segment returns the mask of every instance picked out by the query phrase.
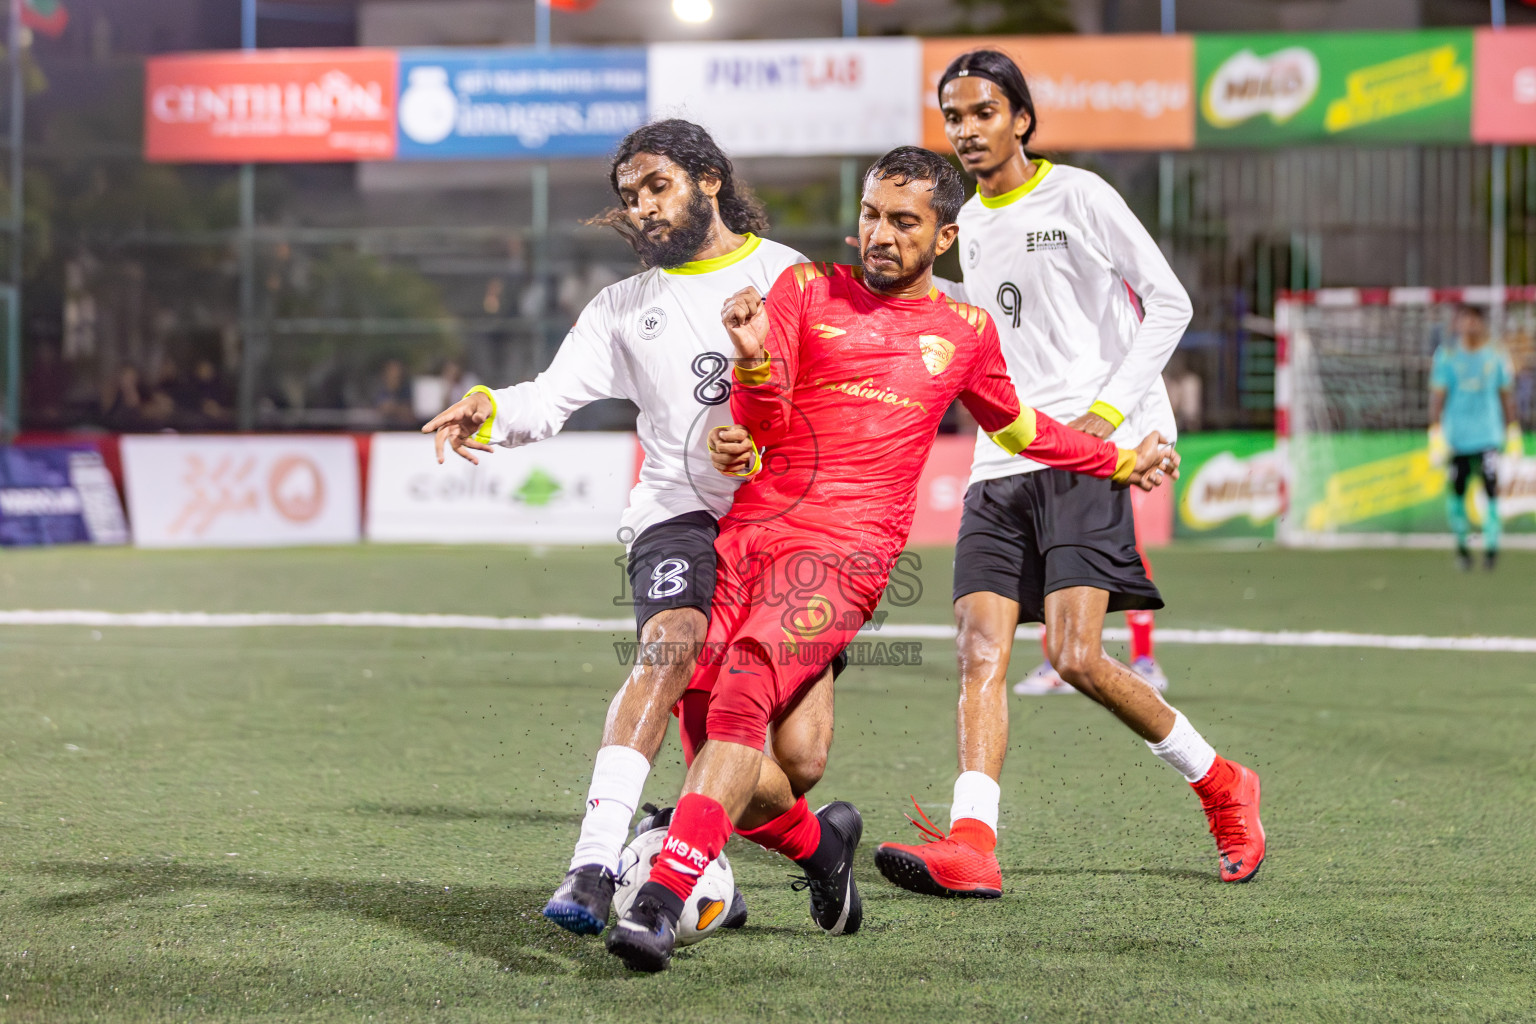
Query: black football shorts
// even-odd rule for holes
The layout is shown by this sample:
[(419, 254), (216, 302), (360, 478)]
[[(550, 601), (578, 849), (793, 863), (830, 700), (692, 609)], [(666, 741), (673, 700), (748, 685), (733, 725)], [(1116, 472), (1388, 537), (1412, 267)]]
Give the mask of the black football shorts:
[(1019, 602), (1019, 622), (1043, 622), (1045, 595), (1069, 587), (1088, 586), (1109, 592), (1109, 612), (1161, 608), (1165, 605), (1137, 550), (1130, 492), (1108, 480), (1051, 468), (975, 483), (966, 492), (955, 556), (954, 599), (976, 592), (993, 592)]

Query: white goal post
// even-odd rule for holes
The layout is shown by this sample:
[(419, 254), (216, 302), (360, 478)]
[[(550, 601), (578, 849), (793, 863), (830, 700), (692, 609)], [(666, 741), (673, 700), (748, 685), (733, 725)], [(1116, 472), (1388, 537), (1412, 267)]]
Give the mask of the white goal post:
[[(1451, 540), (1445, 510), (1447, 472), (1431, 463), (1426, 445), (1429, 377), (1435, 347), (1454, 338), (1454, 314), (1461, 303), (1486, 309), (1494, 344), (1502, 347), (1515, 365), (1517, 398), (1524, 429), (1531, 430), (1536, 397), (1536, 288), (1450, 288), (1335, 289), (1282, 293), (1276, 304), (1276, 447), (1283, 478), (1283, 506), (1277, 522), (1277, 540), (1288, 546), (1448, 546)], [(1499, 508), (1507, 546), (1536, 547), (1536, 448), (1528, 434), (1525, 457), (1500, 459)], [(1486, 511), (1479, 484), (1473, 511), (1474, 529)]]

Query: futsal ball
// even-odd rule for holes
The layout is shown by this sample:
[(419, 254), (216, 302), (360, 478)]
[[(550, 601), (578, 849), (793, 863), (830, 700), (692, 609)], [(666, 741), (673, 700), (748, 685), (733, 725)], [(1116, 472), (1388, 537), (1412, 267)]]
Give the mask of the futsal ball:
[[(677, 946), (685, 946), (697, 943), (719, 928), (729, 911), (735, 890), (733, 872), (723, 852), (705, 870), (685, 904), (677, 928)], [(641, 887), (650, 877), (652, 867), (662, 851), (667, 827), (657, 827), (643, 833), (627, 846), (622, 853), (614, 899), (615, 914), (622, 916), (629, 908)]]

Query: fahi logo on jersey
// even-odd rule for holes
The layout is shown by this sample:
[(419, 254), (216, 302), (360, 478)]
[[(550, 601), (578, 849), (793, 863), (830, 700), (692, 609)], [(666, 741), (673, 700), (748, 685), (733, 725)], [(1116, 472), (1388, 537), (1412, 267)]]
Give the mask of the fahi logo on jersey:
[(654, 306), (647, 309), (641, 316), (639, 320), (639, 334), (645, 341), (653, 340), (663, 332), (667, 322), (667, 316), (665, 310), (658, 306)]
[(1048, 229), (1050, 230), (1030, 231), (1025, 233), (1026, 245), (1026, 251), (1031, 252), (1050, 250), (1064, 250), (1068, 248), (1068, 238), (1066, 232), (1062, 229)]

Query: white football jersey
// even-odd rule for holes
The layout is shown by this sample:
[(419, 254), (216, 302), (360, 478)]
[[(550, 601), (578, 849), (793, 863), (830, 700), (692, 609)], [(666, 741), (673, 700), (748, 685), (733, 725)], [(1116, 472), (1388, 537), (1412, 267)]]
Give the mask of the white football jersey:
[[(978, 193), (967, 202), (958, 217), (964, 300), (980, 306), (995, 319), (1008, 369), (1022, 402), (1066, 423), (1091, 410), (1121, 422), (1111, 439), (1121, 447), (1134, 447), (1153, 429), (1174, 440), (1175, 418), (1160, 374), (1192, 317), (1190, 298), (1152, 238), (1112, 186), (1090, 171), (1040, 160), (1033, 178), (1014, 191), (987, 200)], [(1011, 455), (979, 431), (970, 483), (1042, 469), (1042, 464)], [(1139, 316), (1128, 286), (1144, 308)]]
[(531, 381), (494, 391), (495, 416), (480, 432), (494, 444), (516, 447), (555, 435), (574, 411), (601, 398), (627, 398), (639, 408), (637, 431), (644, 459), (621, 522), (621, 537), (628, 543), (647, 527), (690, 511), (705, 510), (718, 517), (728, 511), (740, 480), (714, 470), (704, 443), (710, 428), (731, 423), (729, 397), (732, 345), (720, 319), (727, 297), (750, 285), (765, 295), (784, 269), (807, 260), (790, 247), (749, 234), (745, 243), (727, 255), (670, 269), (650, 269), (603, 289), (584, 309), (548, 368)]

